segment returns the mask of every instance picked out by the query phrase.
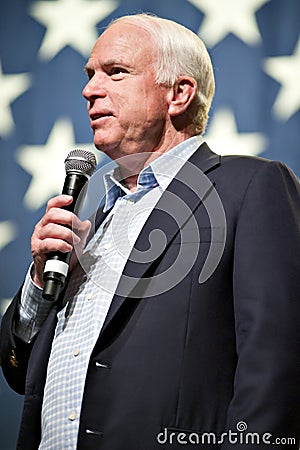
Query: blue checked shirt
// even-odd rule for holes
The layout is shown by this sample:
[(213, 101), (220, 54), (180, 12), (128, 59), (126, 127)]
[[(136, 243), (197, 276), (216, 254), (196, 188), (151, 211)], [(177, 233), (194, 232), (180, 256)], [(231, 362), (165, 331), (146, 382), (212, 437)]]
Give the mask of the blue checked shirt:
[[(131, 192), (122, 185), (117, 177), (117, 170), (104, 175), (104, 181), (106, 192), (105, 211), (110, 211), (106, 218), (87, 245), (81, 257), (80, 262), (71, 273), (64, 297), (64, 307), (58, 314), (58, 320), (48, 365), (42, 412), (42, 438), (39, 450), (72, 450), (76, 449), (82, 399), (89, 359), (102, 327), (125, 265), (136, 240), (149, 216), (162, 194), (181, 167), (195, 151), (203, 141), (200, 136), (194, 136), (162, 155), (141, 171), (138, 178), (136, 192)], [(24, 283), (19, 310), (19, 317), (15, 323), (15, 333), (26, 342), (30, 342), (42, 326), (51, 308), (51, 303), (42, 298), (42, 290), (33, 283), (29, 270)]]

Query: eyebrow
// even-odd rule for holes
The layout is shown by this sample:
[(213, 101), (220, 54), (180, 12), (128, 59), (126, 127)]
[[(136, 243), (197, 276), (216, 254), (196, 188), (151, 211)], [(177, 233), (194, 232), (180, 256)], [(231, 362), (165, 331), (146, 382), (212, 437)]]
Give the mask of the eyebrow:
[[(104, 68), (110, 67), (114, 65), (119, 64), (127, 68), (131, 68), (130, 64), (126, 63), (120, 58), (110, 58), (112, 59), (108, 59), (104, 62), (100, 64), (100, 65)], [(96, 70), (88, 65), (90, 64), (88, 63), (87, 63), (84, 68), (84, 71), (87, 73), (92, 71), (93, 72)]]
[(105, 67), (114, 65), (115, 64), (124, 64), (124, 62), (119, 58), (113, 58), (106, 60), (102, 65)]

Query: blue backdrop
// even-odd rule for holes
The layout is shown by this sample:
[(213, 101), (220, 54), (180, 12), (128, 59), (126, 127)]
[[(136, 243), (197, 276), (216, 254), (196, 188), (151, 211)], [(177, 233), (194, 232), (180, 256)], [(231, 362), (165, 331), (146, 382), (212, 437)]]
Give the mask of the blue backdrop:
[[(56, 0), (40, 1), (18, 0), (2, 0), (0, 8), (0, 148), (1, 194), (0, 217), (0, 315), (2, 315), (21, 282), (31, 260), (30, 237), (34, 225), (42, 215), (48, 198), (60, 191), (64, 177), (63, 159), (72, 148), (92, 148), (92, 136), (81, 91), (86, 81), (83, 69), (94, 41), (104, 28), (114, 17), (130, 13), (147, 11), (172, 19), (189, 27), (201, 36), (209, 48), (215, 70), (217, 88), (206, 138), (213, 150), (222, 153), (252, 154), (286, 162), (300, 177), (300, 111), (300, 43), (299, 38), (300, 0)], [(0, 379), (0, 445), (2, 450), (12, 450), (15, 446), (22, 402), (22, 398), (10, 390), (1, 374)], [(100, 165), (106, 161), (100, 154), (97, 159)]]

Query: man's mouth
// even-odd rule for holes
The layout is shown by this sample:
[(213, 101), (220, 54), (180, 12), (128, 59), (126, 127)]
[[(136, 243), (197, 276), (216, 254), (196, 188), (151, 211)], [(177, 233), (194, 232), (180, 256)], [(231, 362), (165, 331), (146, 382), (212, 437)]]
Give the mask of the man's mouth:
[(102, 112), (98, 113), (90, 114), (90, 118), (91, 122), (92, 123), (101, 119), (102, 119), (114, 116), (113, 115), (113, 114), (109, 112)]

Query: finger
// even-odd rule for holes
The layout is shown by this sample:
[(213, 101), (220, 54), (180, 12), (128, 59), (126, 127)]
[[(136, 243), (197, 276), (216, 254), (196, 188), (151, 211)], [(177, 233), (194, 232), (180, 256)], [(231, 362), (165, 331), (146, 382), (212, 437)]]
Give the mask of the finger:
[(41, 255), (42, 254), (46, 255), (50, 252), (54, 252), (58, 251), (63, 253), (67, 253), (73, 250), (73, 245), (64, 240), (55, 238), (56, 239), (50, 238), (48, 237), (47, 239), (41, 240), (38, 246), (38, 250), (37, 255)]
[(46, 210), (46, 214), (51, 208), (57, 207), (55, 208), (61, 208), (68, 205), (72, 203), (73, 199), (73, 197), (69, 195), (62, 194), (50, 199), (47, 204)]
[(85, 241), (90, 231), (91, 227), (91, 222), (88, 220), (84, 220), (86, 221), (80, 221), (76, 229), (76, 234), (80, 237), (81, 241)]
[(63, 240), (67, 242), (72, 245), (74, 244), (78, 244), (81, 240), (81, 238), (73, 231), (71, 229), (56, 223), (48, 223), (48, 224), (40, 228), (38, 232), (38, 239), (43, 240), (50, 238)]
[[(35, 229), (35, 230), (31, 238), (31, 248), (34, 259), (38, 257), (44, 259), (46, 254), (52, 251), (58, 251), (67, 252), (71, 251), (73, 247), (72, 243), (72, 239), (68, 235), (65, 240), (61, 236), (61, 229), (59, 232), (54, 230), (46, 232), (43, 228)], [(72, 234), (72, 231), (66, 229), (70, 233)], [(65, 237), (64, 230), (62, 236)]]
[(91, 227), (91, 222), (88, 220), (81, 222), (80, 226), (77, 231), (78, 235), (80, 236), (81, 240), (78, 244), (74, 245), (74, 250), (71, 257), (70, 264), (70, 270), (73, 270), (81, 256), (86, 243), (87, 238), (89, 234)]
[(62, 209), (54, 207), (53, 207), (48, 210), (48, 211), (44, 216), (41, 221), (41, 226), (45, 226), (50, 223), (54, 223), (68, 226), (68, 227), (76, 229), (80, 227), (81, 226), (81, 222), (79, 218), (73, 213), (69, 211)]

